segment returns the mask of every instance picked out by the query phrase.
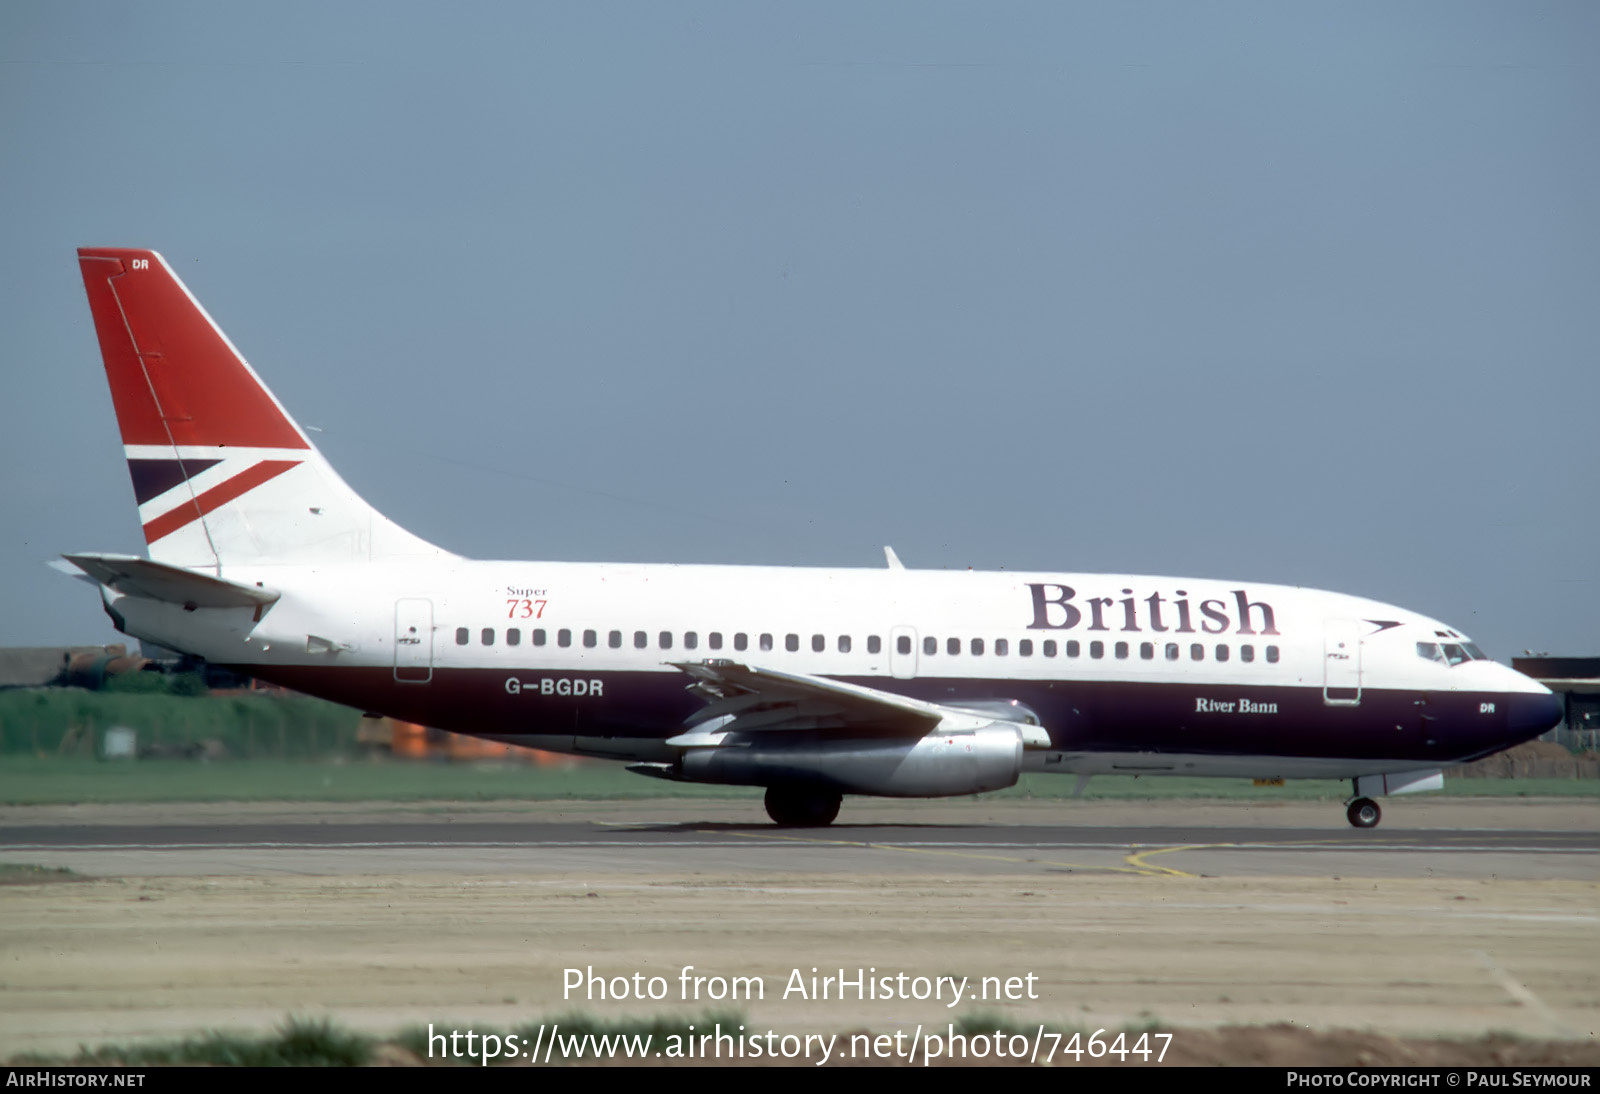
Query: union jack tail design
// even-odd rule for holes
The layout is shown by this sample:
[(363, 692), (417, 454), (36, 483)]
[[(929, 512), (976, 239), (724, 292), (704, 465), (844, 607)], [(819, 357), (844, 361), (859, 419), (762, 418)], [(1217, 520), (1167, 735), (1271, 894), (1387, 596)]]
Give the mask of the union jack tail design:
[(444, 554), (390, 522), (353, 492), (338, 476), (160, 255), (144, 249), (82, 248), (78, 254), (151, 560), (189, 568), (219, 569), (230, 564), (330, 562)]

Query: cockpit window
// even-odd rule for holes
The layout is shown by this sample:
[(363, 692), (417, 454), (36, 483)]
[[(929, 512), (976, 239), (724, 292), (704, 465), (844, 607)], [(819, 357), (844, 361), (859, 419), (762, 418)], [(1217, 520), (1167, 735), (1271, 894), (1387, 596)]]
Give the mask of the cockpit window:
[(1434, 661), (1453, 666), (1474, 660), (1491, 660), (1476, 644), (1468, 642), (1458, 644), (1418, 642), (1416, 646), (1417, 655), (1425, 660)]

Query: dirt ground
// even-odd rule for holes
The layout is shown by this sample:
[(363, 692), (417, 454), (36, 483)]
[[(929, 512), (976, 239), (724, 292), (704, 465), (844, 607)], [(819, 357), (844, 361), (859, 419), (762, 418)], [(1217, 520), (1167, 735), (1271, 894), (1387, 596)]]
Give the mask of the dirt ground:
[[(889, 875), (772, 869), (617, 869), (428, 873), (357, 869), (333, 876), (259, 875), (244, 857), (230, 876), (107, 877), (61, 881), (45, 873), (0, 886), (0, 1059), (116, 1043), (177, 1039), (207, 1030), (266, 1033), (294, 1014), (385, 1037), (412, 1026), (506, 1031), (580, 1011), (601, 1019), (737, 1014), (748, 1030), (782, 1034), (941, 1031), (964, 1016), (991, 1015), (1016, 1028), (1050, 1022), (1087, 1031), (1154, 1025), (1174, 1032), (1166, 1063), (1313, 1065), (1600, 1065), (1600, 877), (1549, 878), (1161, 877), (1100, 874), (982, 875), (930, 859), (926, 872)], [(617, 824), (757, 821), (755, 802), (650, 802), (52, 806), (0, 809), (0, 825), (314, 823), (428, 820), (554, 820)], [(853, 802), (853, 824), (1303, 826), (1344, 832), (1342, 811), (1326, 802)], [(1395, 799), (1384, 824), (1410, 828), (1592, 831), (1600, 825), (1600, 804), (1590, 800), (1416, 799)], [(967, 977), (970, 990), (1032, 975), (1033, 997), (913, 1000), (812, 994), (815, 976)], [(659, 978), (663, 998), (638, 1000), (562, 990), (568, 975)], [(697, 976), (758, 978), (761, 997), (731, 1001), (684, 989)], [(379, 1062), (429, 1063), (388, 1045)]]
[[(331, 1018), (344, 1027), (384, 1035), (412, 1026), (510, 1029), (577, 1010), (608, 1019), (739, 1011), (749, 1029), (796, 1033), (936, 1029), (980, 1011), (1019, 1025), (1050, 1021), (1090, 1030), (1153, 1023), (1176, 1030), (1172, 1062), (1288, 1063), (1437, 1062), (1595, 1062), (1600, 970), (1592, 938), (1600, 921), (1600, 882), (1058, 876), (1018, 878), (792, 875), (601, 875), (150, 878), (0, 886), (0, 1058), (225, 1029), (266, 1032), (289, 1015)], [(966, 977), (973, 993), (984, 978), (1033, 978), (1034, 999), (943, 1001), (812, 996), (815, 975)], [(663, 1000), (619, 1000), (563, 990), (567, 977), (661, 977)], [(732, 1003), (684, 988), (695, 977), (760, 977), (762, 998)], [(1425, 1047), (1415, 1038), (1477, 1039), (1498, 1030), (1525, 1040)]]

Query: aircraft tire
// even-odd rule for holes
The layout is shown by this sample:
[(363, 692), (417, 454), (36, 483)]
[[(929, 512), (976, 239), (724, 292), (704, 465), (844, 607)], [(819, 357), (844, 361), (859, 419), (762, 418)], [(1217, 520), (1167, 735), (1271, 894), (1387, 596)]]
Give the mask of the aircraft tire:
[(1350, 802), (1347, 808), (1347, 819), (1352, 826), (1357, 828), (1368, 829), (1376, 827), (1380, 822), (1382, 814), (1378, 803), (1369, 798), (1361, 797)]
[(769, 817), (780, 827), (824, 827), (832, 823), (837, 816), (842, 802), (842, 795), (794, 788), (773, 786), (766, 789), (764, 804)]

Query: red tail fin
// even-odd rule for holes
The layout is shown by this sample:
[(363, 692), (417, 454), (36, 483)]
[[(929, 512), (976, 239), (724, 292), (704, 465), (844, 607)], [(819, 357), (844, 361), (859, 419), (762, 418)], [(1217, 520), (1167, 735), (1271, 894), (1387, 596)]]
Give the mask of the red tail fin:
[(303, 449), (311, 446), (225, 336), (156, 252), (135, 249), (83, 248), (77, 252), (125, 445), (226, 446)]
[(342, 561), (444, 554), (386, 520), (342, 482), (160, 255), (143, 249), (82, 248), (79, 256), (151, 559), (182, 567), (223, 567), (237, 563)]

